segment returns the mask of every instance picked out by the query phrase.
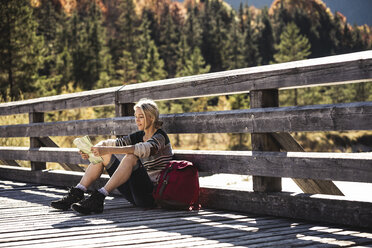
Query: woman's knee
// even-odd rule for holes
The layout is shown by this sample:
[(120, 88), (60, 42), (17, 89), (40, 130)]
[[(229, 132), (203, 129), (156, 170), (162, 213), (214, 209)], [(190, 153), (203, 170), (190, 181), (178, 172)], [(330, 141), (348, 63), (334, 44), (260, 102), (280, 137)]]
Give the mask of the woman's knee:
[(101, 157), (103, 160), (103, 164), (106, 168), (109, 164), (112, 164), (110, 163), (113, 158), (112, 159), (113, 155), (112, 154), (108, 154), (106, 155), (102, 155)]
[(138, 161), (138, 157), (133, 154), (127, 154), (124, 158), (123, 160), (128, 163), (132, 166), (136, 165)]
[(135, 162), (139, 161), (138, 160), (138, 157), (136, 155), (132, 154), (127, 154), (124, 158), (124, 159), (129, 160)]

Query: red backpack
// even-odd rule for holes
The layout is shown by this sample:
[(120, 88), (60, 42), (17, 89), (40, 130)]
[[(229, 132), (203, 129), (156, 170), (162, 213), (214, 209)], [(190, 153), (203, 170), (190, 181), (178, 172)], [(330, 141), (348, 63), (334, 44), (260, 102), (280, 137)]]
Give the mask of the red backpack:
[(158, 184), (155, 188), (153, 192), (153, 196), (156, 203), (160, 206), (165, 208), (178, 209), (186, 209), (191, 210), (196, 209), (196, 210), (200, 209), (199, 200), (199, 185), (198, 172), (195, 166), (191, 162), (187, 161), (171, 161), (167, 166), (160, 174), (158, 178)]

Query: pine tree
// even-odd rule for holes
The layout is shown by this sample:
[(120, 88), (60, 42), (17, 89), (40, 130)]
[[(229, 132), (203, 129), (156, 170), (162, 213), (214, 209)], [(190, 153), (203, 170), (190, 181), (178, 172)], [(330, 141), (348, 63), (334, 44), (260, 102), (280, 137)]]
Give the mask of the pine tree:
[(337, 12), (335, 12), (334, 15), (334, 20), (335, 32), (336, 50), (336, 54), (340, 53), (341, 47), (341, 43), (343, 38), (342, 35), (342, 20), (340, 16), (339, 16)]
[(137, 69), (140, 73), (137, 76), (139, 82), (144, 82), (163, 79), (167, 77), (167, 73), (164, 67), (164, 61), (160, 57), (157, 46), (151, 37), (150, 23), (148, 19), (147, 20), (147, 15), (143, 15), (141, 24), (138, 30), (139, 30), (137, 46), (138, 48), (138, 58), (139, 64), (137, 65)]
[(143, 67), (140, 76), (140, 81), (143, 82), (159, 80), (164, 79), (167, 77), (167, 73), (164, 68), (164, 62), (160, 57), (157, 49), (154, 42), (152, 40), (149, 44), (148, 52), (146, 58), (143, 62)]
[(139, 28), (139, 33), (137, 42), (138, 50), (138, 59), (139, 63), (138, 66), (138, 70), (141, 71), (143, 66), (143, 61), (146, 60), (149, 51), (150, 45), (149, 47), (150, 44), (153, 40), (151, 36), (151, 31), (150, 26), (151, 24), (146, 14), (143, 14), (141, 20), (142, 18), (142, 21)]
[(337, 43), (336, 36), (336, 27), (335, 23), (328, 12), (316, 7), (315, 5), (319, 3), (313, 2), (314, 11), (309, 13), (308, 9), (302, 8), (295, 8), (289, 13), (288, 22), (286, 23), (292, 22), (296, 23), (296, 24), (300, 30), (300, 33), (304, 35), (308, 38), (311, 45), (311, 53), (310, 57), (318, 57), (331, 55), (335, 52)]
[(74, 82), (74, 87), (80, 86), (83, 89), (87, 89), (91, 88), (91, 75), (89, 71), (89, 66), (88, 66), (90, 58), (89, 57), (88, 32), (85, 26), (85, 22), (84, 17), (75, 10), (75, 11), (70, 19), (71, 31), (71, 38), (69, 42), (69, 48), (72, 60), (72, 79)]
[(139, 21), (135, 11), (135, 6), (133, 0), (122, 0), (118, 7), (118, 18), (114, 22), (114, 35), (110, 39), (109, 44), (110, 52), (116, 73), (116, 79), (125, 83), (133, 83), (137, 82), (138, 75), (137, 68), (140, 62), (140, 52), (138, 47), (139, 33)]
[(167, 73), (164, 67), (164, 61), (160, 58), (159, 53), (154, 41), (151, 39), (149, 26), (150, 24), (146, 17), (144, 17), (140, 28), (141, 32), (140, 40), (139, 44), (140, 48), (140, 66), (138, 67), (140, 72), (139, 77), (139, 82), (144, 82), (158, 80), (167, 78)]
[(262, 10), (261, 17), (261, 22), (263, 27), (259, 30), (260, 35), (258, 38), (258, 44), (259, 52), (262, 58), (262, 65), (269, 64), (270, 61), (272, 61), (274, 52), (274, 39), (272, 26), (269, 18), (267, 6)]
[(97, 4), (93, 2), (90, 7), (90, 19), (92, 24), (89, 31), (89, 42), (91, 50), (91, 62), (92, 74), (94, 74), (95, 82), (95, 88), (102, 88), (117, 85), (113, 79), (113, 83), (110, 83), (111, 79), (114, 75), (114, 70), (112, 62), (112, 58), (109, 52), (108, 46), (105, 44), (107, 43), (105, 39), (107, 32), (105, 28), (102, 24), (103, 20), (100, 8)]
[(310, 44), (308, 39), (304, 36), (300, 34), (300, 31), (294, 22), (288, 24), (285, 28), (283, 32), (280, 36), (280, 44), (275, 47), (278, 52), (274, 56), (276, 62), (280, 63), (292, 61), (301, 60), (307, 58), (310, 54)]
[(181, 70), (183, 70), (184, 67), (191, 56), (191, 52), (192, 50), (188, 44), (187, 40), (187, 36), (184, 31), (181, 36), (180, 41), (178, 45), (177, 58), (178, 56), (177, 65), (177, 71), (176, 76), (178, 76), (182, 75)]
[(363, 51), (364, 50), (368, 48), (364, 42), (360, 31), (358, 26), (356, 25), (354, 25), (353, 32), (353, 52)]
[(204, 14), (202, 18), (202, 28), (203, 32), (202, 53), (205, 59), (207, 64), (211, 65), (211, 71), (218, 71), (225, 70), (224, 66), (228, 63), (223, 60), (227, 57), (223, 53), (227, 46), (227, 31), (233, 19), (230, 14), (224, 6), (223, 3), (218, 0), (206, 0), (205, 3), (205, 7)]
[(238, 13), (239, 20), (239, 24), (240, 32), (244, 34), (245, 33), (245, 29), (246, 25), (244, 19), (245, 18), (244, 13), (245, 15), (244, 10), (243, 4), (244, 3), (240, 2)]
[(170, 78), (174, 77), (176, 73), (177, 49), (177, 45), (179, 41), (179, 34), (177, 31), (176, 25), (174, 22), (168, 5), (166, 5), (160, 21), (159, 44), (159, 53), (165, 64), (165, 68)]
[(259, 55), (259, 52), (257, 42), (257, 35), (255, 34), (255, 30), (252, 26), (252, 16), (250, 11), (248, 7), (246, 10), (246, 20), (245, 24), (244, 41), (244, 54), (245, 66), (249, 67), (254, 66), (255, 66), (261, 63), (261, 59)]
[(27, 0), (4, 0), (0, 2), (0, 66), (0, 90), (1, 98), (5, 100), (9, 96), (11, 100), (18, 100), (23, 92), (31, 92), (35, 87), (35, 83), (38, 79), (38, 70), (42, 62), (41, 51), (43, 44), (43, 38), (36, 35), (37, 27), (37, 22), (34, 20), (31, 6)]
[[(68, 45), (73, 63), (72, 74), (72, 78), (75, 84), (80, 86), (84, 89), (91, 89), (96, 88), (97, 84), (103, 76), (105, 82), (112, 73), (111, 64), (111, 59), (104, 39), (106, 31), (102, 25), (102, 19), (101, 12), (95, 1), (93, 1), (88, 3), (79, 13), (77, 9), (70, 20), (71, 37)], [(102, 64), (104, 60), (107, 64)]]
[[(177, 72), (176, 77), (190, 76), (195, 75), (206, 73), (210, 72), (210, 66), (206, 64), (204, 59), (199, 48), (197, 46), (192, 50), (190, 46), (189, 46), (187, 42), (187, 38), (185, 34), (181, 35), (181, 40), (178, 47), (179, 47), (178, 51)], [(187, 112), (191, 111), (193, 103), (199, 100), (189, 99), (183, 100), (178, 100), (174, 103), (182, 106), (183, 112)]]
[[(181, 33), (180, 40), (177, 46), (177, 70), (176, 77), (190, 76), (195, 75), (201, 74), (209, 72), (211, 67), (206, 62), (202, 54), (196, 38), (199, 35), (206, 31), (201, 29), (198, 23), (195, 19), (195, 13), (197, 13), (197, 6), (193, 9), (189, 8), (188, 19), (187, 17), (186, 23)], [(207, 22), (203, 24), (208, 25)], [(189, 33), (194, 32), (196, 33)]]
[(341, 45), (342, 47), (342, 51), (343, 53), (347, 53), (352, 52), (353, 44), (353, 39), (352, 35), (351, 28), (348, 23), (346, 23), (344, 24), (343, 33), (343, 37)]
[[(311, 47), (308, 39), (304, 36), (300, 35), (300, 31), (296, 24), (292, 22), (287, 25), (280, 36), (280, 44), (276, 46), (277, 52), (274, 56), (276, 62), (280, 63), (299, 60), (306, 59), (310, 55), (310, 51)], [(294, 90), (293, 103), (294, 105), (298, 105), (298, 90), (296, 89)], [(285, 97), (283, 93), (282, 98)], [(288, 99), (291, 96), (287, 96)]]
[(279, 43), (280, 41), (280, 36), (282, 33), (286, 25), (289, 21), (289, 19), (290, 19), (286, 8), (284, 8), (284, 2), (285, 1), (281, 0), (279, 8), (274, 12), (274, 24), (273, 22), (274, 35), (275, 43)]
[(148, 52), (146, 47), (149, 47), (149, 44), (143, 44), (144, 34), (143, 25), (136, 13), (134, 2), (133, 0), (125, 0), (120, 3), (119, 8), (120, 15), (115, 22), (116, 35), (113, 38), (110, 43), (111, 47), (110, 48), (116, 73), (116, 78), (125, 84), (128, 83), (137, 83), (140, 79), (140, 73), (144, 65), (143, 63), (147, 56)]
[(43, 42), (42, 52), (43, 60), (38, 71), (39, 76), (39, 80), (35, 84), (35, 89), (37, 89), (38, 94), (42, 96), (53, 95), (58, 94), (58, 87), (61, 76), (56, 74), (56, 43), (57, 31), (59, 23), (59, 15), (54, 5), (49, 1), (42, 0), (33, 10), (34, 17), (38, 23), (37, 30), (37, 34), (43, 37), (44, 43)]
[(136, 43), (137, 39), (138, 27), (138, 19), (135, 10), (135, 6), (133, 0), (125, 0), (120, 3), (119, 7), (121, 14), (116, 24), (118, 28), (118, 34), (117, 39), (120, 44), (119, 49), (127, 51), (131, 53), (135, 62), (136, 62), (137, 50)]
[[(336, 27), (334, 22), (334, 18), (331, 17), (329, 13), (325, 11), (321, 11), (319, 15), (319, 24), (318, 28), (319, 38), (319, 46), (317, 50), (313, 52), (312, 50), (312, 55), (316, 55), (318, 57), (328, 56), (334, 54), (337, 46), (337, 40), (335, 39), (336, 33)], [(312, 46), (313, 51), (315, 47)]]
[[(216, 57), (217, 51), (215, 47), (214, 35), (216, 27), (216, 20), (215, 22), (214, 14), (211, 9), (210, 4), (211, 6), (211, 0), (206, 0), (204, 4), (204, 11), (202, 19), (202, 50), (203, 56), (208, 64), (208, 62), (215, 62), (216, 61)], [(213, 63), (212, 66), (212, 71), (214, 71), (215, 64)]]
[(208, 65), (204, 65), (206, 64), (199, 48), (197, 46), (193, 51), (189, 58), (186, 61), (181, 68), (178, 69), (177, 77), (195, 75), (206, 73), (210, 71), (210, 66)]
[(100, 56), (103, 49), (104, 43), (102, 36), (104, 36), (101, 23), (101, 14), (100, 10), (96, 4), (92, 2), (89, 13), (90, 15), (89, 21), (91, 22), (89, 30), (88, 44), (90, 48), (90, 70), (94, 80), (96, 83), (99, 79), (100, 74), (102, 65)]
[(198, 8), (196, 6), (193, 8), (189, 7), (187, 13), (188, 13), (185, 25), (185, 27), (187, 38), (187, 42), (191, 49), (192, 50), (196, 47), (201, 47), (202, 41), (202, 31), (199, 18), (198, 12)]
[(64, 88), (68, 88), (69, 83), (73, 82), (73, 61), (71, 53), (72, 51), (71, 45), (72, 37), (72, 30), (71, 19), (66, 15), (61, 15), (61, 23), (66, 25), (56, 26), (56, 32), (55, 53), (55, 65), (56, 75), (60, 76), (59, 82), (57, 86), (59, 92)]
[(55, 65), (55, 54), (58, 47), (56, 43), (57, 39), (58, 32), (61, 27), (62, 16), (63, 14), (58, 7), (54, 6), (51, 1), (45, 0), (41, 0), (39, 5), (34, 10), (34, 15), (38, 21), (38, 25), (37, 34), (44, 37), (44, 45), (43, 49), (45, 50), (44, 55), (44, 59), (43, 68), (40, 67), (39, 74), (49, 77), (53, 76)]
[(137, 79), (138, 75), (137, 70), (137, 65), (133, 60), (132, 55), (129, 51), (125, 50), (124, 50), (116, 67), (116, 72), (118, 80), (124, 84), (129, 84), (138, 83)]
[(224, 64), (223, 67), (230, 70), (231, 69), (236, 69), (245, 67), (244, 58), (244, 42), (243, 35), (240, 31), (240, 29), (237, 22), (233, 21), (231, 24), (229, 31), (230, 31), (228, 37), (225, 50), (223, 50), (223, 60)]
[(58, 53), (56, 60), (56, 74), (61, 76), (60, 77), (58, 89), (59, 87), (59, 89), (68, 87), (68, 83), (73, 81), (72, 80), (72, 63), (73, 65), (72, 57), (70, 53), (69, 48), (67, 44), (64, 44), (60, 53)]

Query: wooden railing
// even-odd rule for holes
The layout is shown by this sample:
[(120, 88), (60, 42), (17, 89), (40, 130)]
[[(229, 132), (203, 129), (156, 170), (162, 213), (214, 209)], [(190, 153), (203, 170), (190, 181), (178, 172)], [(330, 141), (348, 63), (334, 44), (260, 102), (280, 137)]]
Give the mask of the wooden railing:
[[(253, 175), (253, 192), (211, 188), (202, 188), (201, 199), (203, 206), (209, 207), (322, 221), (366, 227), (372, 227), (372, 201), (364, 202), (348, 200), (331, 180), (372, 183), (372, 153), (328, 153), (306, 152), (292, 137), (288, 132), (372, 130), (372, 102), (362, 102), (307, 106), (279, 107), (278, 100), (279, 90), (282, 89), (363, 82), (372, 80), (372, 50), (357, 53), (228, 71), (124, 86), (0, 104), (0, 115), (9, 115), (29, 113), (30, 124), (24, 124), (0, 126), (0, 137), (30, 137), (30, 147), (0, 147), (0, 159), (14, 165), (16, 160), (31, 160), (31, 169), (9, 166), (0, 166), (0, 178), (7, 179), (67, 186), (77, 182), (82, 172), (45, 171), (45, 162), (58, 162), (67, 170), (83, 170), (77, 164), (85, 164), (78, 154), (76, 149), (58, 147), (48, 136), (115, 135), (124, 135), (136, 131), (132, 115), (133, 103), (144, 97), (160, 100), (166, 100), (250, 92), (251, 109), (225, 111), (160, 115), (165, 129), (169, 134), (196, 133), (251, 133), (252, 151), (203, 151), (181, 150), (175, 151), (175, 158), (191, 160), (197, 166), (200, 172)], [(113, 118), (56, 122), (44, 123), (44, 112), (115, 104), (117, 117)], [(281, 177), (291, 177), (306, 194), (293, 194), (281, 192)]]

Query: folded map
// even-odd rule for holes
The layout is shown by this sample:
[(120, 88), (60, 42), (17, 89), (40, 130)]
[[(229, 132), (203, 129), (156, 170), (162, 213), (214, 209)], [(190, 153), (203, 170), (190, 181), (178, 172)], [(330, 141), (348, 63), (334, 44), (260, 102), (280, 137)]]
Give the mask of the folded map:
[(89, 137), (90, 136), (85, 136), (81, 138), (76, 138), (73, 142), (77, 147), (80, 151), (89, 155), (89, 161), (94, 164), (95, 164), (99, 163), (103, 161), (101, 157), (95, 157), (91, 151), (91, 148), (93, 145)]

